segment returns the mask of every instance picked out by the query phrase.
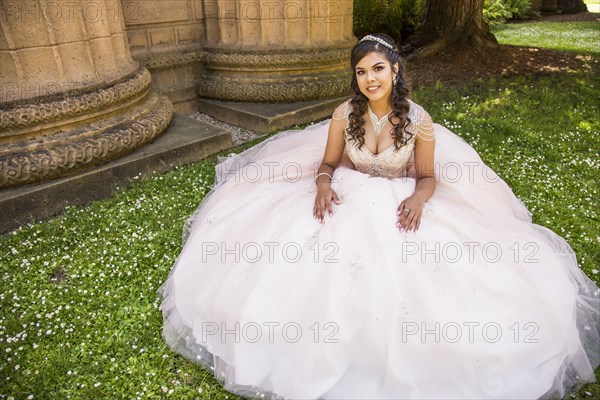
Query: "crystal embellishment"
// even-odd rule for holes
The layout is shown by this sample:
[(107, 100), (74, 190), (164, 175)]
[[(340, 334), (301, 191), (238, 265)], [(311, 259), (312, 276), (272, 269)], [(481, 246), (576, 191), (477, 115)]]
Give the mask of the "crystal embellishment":
[(368, 110), (373, 126), (376, 136), (378, 137), (383, 127), (387, 121), (389, 116), (391, 113), (391, 111), (380, 119), (378, 119), (374, 112), (372, 110), (369, 104), (368, 106)]

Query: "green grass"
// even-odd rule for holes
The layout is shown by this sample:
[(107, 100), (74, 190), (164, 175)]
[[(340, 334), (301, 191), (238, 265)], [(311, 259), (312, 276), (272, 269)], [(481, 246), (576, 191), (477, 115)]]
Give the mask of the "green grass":
[[(181, 226), (208, 191), (214, 179), (215, 156), (207, 160), (166, 173), (134, 182), (130, 188), (86, 207), (71, 207), (62, 215), (46, 222), (28, 225), (0, 238), (0, 270), (2, 281), (0, 329), (0, 398), (78, 398), (185, 398), (222, 399), (235, 397), (222, 389), (209, 372), (168, 350), (161, 337), (162, 317), (155, 291), (164, 280), (181, 248)], [(576, 251), (581, 268), (599, 283), (600, 256), (598, 243), (600, 239), (598, 180), (600, 138), (599, 85), (593, 74), (581, 72), (533, 78), (516, 77), (498, 81), (477, 81), (466, 85), (418, 90), (413, 98), (429, 110), (435, 121), (443, 124), (470, 142), (484, 159), (513, 189), (533, 213), (535, 222), (550, 228), (564, 237)], [(586, 391), (600, 398), (600, 385), (594, 384), (582, 389), (576, 398), (589, 399)], [(66, 278), (56, 282), (51, 278), (61, 272)]]
[[(228, 399), (238, 398), (224, 390), (209, 372), (170, 351), (160, 336), (162, 317), (155, 291), (165, 279), (181, 248), (181, 229), (184, 222), (208, 192), (214, 179), (215, 155), (207, 160), (164, 174), (136, 181), (130, 188), (86, 207), (70, 207), (60, 217), (41, 223), (31, 224), (0, 238), (0, 271), (2, 282), (0, 293), (0, 399), (50, 398), (63, 399), (119, 398)], [(415, 100), (427, 108), (435, 120), (465, 138), (506, 182), (533, 213), (534, 222), (550, 228), (565, 238), (576, 252), (581, 267), (595, 282), (600, 283), (600, 233), (598, 184), (600, 132), (598, 71), (536, 77), (478, 81), (458, 86), (422, 88), (414, 94)], [(597, 55), (600, 50), (600, 27), (594, 22), (506, 24), (495, 28), (494, 32), (501, 43), (539, 47)], [(600, 398), (600, 383), (585, 386), (572, 399)], [(262, 140), (262, 138), (222, 153), (238, 152)], [(600, 368), (595, 372), (600, 382)]]
[(575, 52), (582, 54), (600, 55), (600, 23), (593, 21), (587, 21), (585, 22), (533, 22), (509, 24), (503, 24), (492, 27), (492, 32), (496, 37), (500, 44), (535, 47), (555, 50)]

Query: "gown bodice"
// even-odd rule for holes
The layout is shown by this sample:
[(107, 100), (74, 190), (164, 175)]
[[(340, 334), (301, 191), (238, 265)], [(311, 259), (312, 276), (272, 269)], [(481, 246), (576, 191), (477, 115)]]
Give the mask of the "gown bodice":
[[(393, 178), (414, 175), (414, 149), (417, 135), (427, 135), (426, 140), (432, 140), (433, 133), (425, 134), (422, 125), (431, 124), (427, 114), (422, 107), (409, 99), (409, 110), (408, 115), (410, 122), (406, 129), (412, 134), (405, 145), (396, 150), (393, 143), (377, 154), (373, 153), (364, 143), (359, 150), (358, 144), (354, 142), (348, 132), (349, 124), (348, 117), (351, 111), (350, 99), (341, 105), (341, 110), (333, 114), (332, 119), (345, 120), (345, 131), (344, 136), (347, 155), (354, 165), (356, 170), (377, 177)], [(371, 122), (368, 119), (365, 125), (365, 136), (374, 134), (374, 130)], [(388, 121), (380, 134), (389, 134), (392, 124)]]

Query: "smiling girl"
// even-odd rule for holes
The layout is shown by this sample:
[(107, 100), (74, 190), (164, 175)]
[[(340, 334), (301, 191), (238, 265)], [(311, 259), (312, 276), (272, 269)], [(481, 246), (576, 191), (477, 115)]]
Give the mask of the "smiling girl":
[(599, 314), (600, 290), (579, 268), (575, 254), (565, 240), (547, 228), (532, 223), (531, 213), (497, 174), (484, 163), (470, 144), (432, 120), (424, 108), (409, 99), (403, 65), (395, 44), (386, 34), (365, 35), (351, 51), (352, 97), (338, 106), (331, 119), (297, 130), (284, 131), (217, 165), (217, 182), (185, 225), (183, 249), (161, 291), (164, 321), (163, 334), (171, 348), (211, 370), (228, 391), (250, 398), (289, 399), (528, 399), (562, 397), (578, 385), (595, 380), (594, 369), (600, 362)]

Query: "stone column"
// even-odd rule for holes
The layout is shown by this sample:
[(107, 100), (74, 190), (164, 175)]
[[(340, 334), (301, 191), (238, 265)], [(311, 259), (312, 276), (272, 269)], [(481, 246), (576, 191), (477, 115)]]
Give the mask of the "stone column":
[(198, 77), (200, 54), (204, 32), (204, 18), (201, 0), (122, 0), (126, 26), (132, 57), (151, 71), (153, 79), (152, 89), (168, 96), (173, 103), (176, 111), (183, 112), (197, 111), (195, 87)]
[(149, 72), (132, 59), (129, 50), (120, 0), (47, 1), (43, 0), (3, 0), (0, 4), (0, 188), (42, 181), (72, 174), (127, 154), (160, 135), (167, 128), (172, 116), (172, 106), (168, 99), (150, 91), (151, 77)]
[(202, 58), (202, 70), (198, 84), (198, 93), (200, 97), (222, 100), (245, 102), (295, 102), (340, 96), (348, 93), (350, 82), (349, 53), (356, 40), (352, 32), (352, 0), (288, 0), (284, 1), (264, 0), (204, 0), (204, 14), (206, 26), (206, 36)]

